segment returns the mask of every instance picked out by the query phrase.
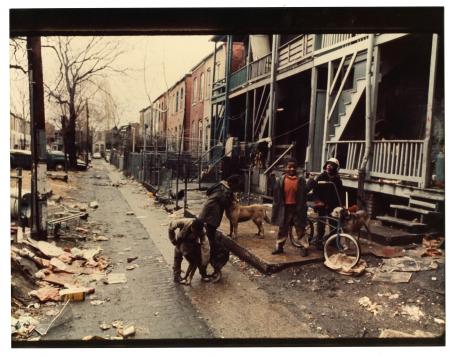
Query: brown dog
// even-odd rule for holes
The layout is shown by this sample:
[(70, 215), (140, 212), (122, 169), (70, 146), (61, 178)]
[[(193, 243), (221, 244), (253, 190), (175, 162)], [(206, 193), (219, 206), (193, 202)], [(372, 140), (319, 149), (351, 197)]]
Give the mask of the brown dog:
[(350, 234), (358, 234), (358, 239), (359, 237), (361, 228), (364, 226), (367, 231), (370, 239), (371, 237), (371, 233), (369, 227), (370, 219), (368, 213), (364, 210), (357, 210), (353, 212), (353, 210), (342, 207), (337, 207), (332, 211), (331, 216), (336, 218), (340, 218), (341, 220), (343, 231)]
[(267, 207), (261, 204), (256, 204), (245, 206), (241, 206), (238, 201), (234, 199), (231, 205), (225, 212), (227, 217), (230, 222), (230, 235), (232, 239), (236, 239), (238, 230), (238, 223), (250, 220), (252, 220), (258, 228), (257, 236), (264, 238), (263, 220), (270, 224), (270, 221), (266, 213)]

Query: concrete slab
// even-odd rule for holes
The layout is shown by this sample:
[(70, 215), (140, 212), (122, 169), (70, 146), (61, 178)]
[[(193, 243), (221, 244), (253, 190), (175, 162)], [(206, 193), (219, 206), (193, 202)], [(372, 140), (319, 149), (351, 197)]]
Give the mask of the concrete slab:
[[(238, 230), (238, 237), (235, 241), (228, 236), (229, 230), (229, 222), (225, 215), (219, 228), (225, 243), (232, 253), (253, 266), (265, 274), (270, 274), (292, 266), (302, 265), (323, 260), (323, 252), (317, 250), (311, 246), (306, 257), (301, 256), (298, 249), (291, 244), (289, 240), (285, 244), (284, 249), (285, 253), (280, 255), (272, 255), (271, 252), (275, 248), (276, 236), (279, 227), (264, 223), (265, 235), (263, 239), (256, 236), (257, 228), (255, 224), (251, 221), (239, 223)], [(193, 205), (189, 205), (188, 215), (192, 217), (199, 213), (201, 206)]]

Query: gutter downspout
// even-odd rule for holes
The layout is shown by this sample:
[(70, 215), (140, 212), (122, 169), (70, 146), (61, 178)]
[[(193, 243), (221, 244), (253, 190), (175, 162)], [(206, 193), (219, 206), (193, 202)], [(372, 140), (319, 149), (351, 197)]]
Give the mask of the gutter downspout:
[(365, 75), (366, 81), (366, 92), (365, 96), (366, 98), (365, 105), (366, 109), (365, 122), (365, 149), (363, 159), (361, 165), (358, 170), (358, 185), (357, 204), (360, 208), (365, 206), (364, 185), (370, 154), (371, 156), (372, 142), (372, 121), (371, 90), (372, 87), (371, 74), (372, 61), (374, 45), (374, 34), (370, 34), (368, 38), (368, 45), (366, 65)]

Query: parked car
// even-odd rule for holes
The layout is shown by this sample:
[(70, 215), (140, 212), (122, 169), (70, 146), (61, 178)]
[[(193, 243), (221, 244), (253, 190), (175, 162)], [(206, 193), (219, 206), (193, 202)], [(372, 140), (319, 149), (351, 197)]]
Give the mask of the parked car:
[(100, 159), (102, 157), (100, 152), (95, 152), (92, 157), (95, 159)]
[[(27, 150), (10, 150), (10, 167), (13, 168), (21, 167), (26, 170), (31, 170), (32, 164), (32, 160), (31, 151)], [(64, 152), (60, 151), (47, 151), (47, 170), (63, 170), (65, 162), (64, 161)], [(87, 166), (84, 161), (77, 160), (77, 170), (86, 170)]]

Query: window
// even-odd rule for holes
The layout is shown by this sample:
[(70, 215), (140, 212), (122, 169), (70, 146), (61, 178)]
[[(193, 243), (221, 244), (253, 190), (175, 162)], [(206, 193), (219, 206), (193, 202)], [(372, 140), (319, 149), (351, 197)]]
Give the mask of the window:
[(199, 100), (203, 100), (204, 94), (204, 73), (202, 73), (200, 77), (200, 81), (199, 94)]
[(193, 103), (195, 103), (197, 98), (197, 78), (194, 78), (193, 85)]
[(206, 88), (205, 99), (208, 99), (210, 97), (211, 89), (211, 70), (212, 69), (208, 68), (206, 74)]
[(180, 109), (183, 109), (184, 97), (184, 93), (183, 88), (181, 88), (180, 95)]

